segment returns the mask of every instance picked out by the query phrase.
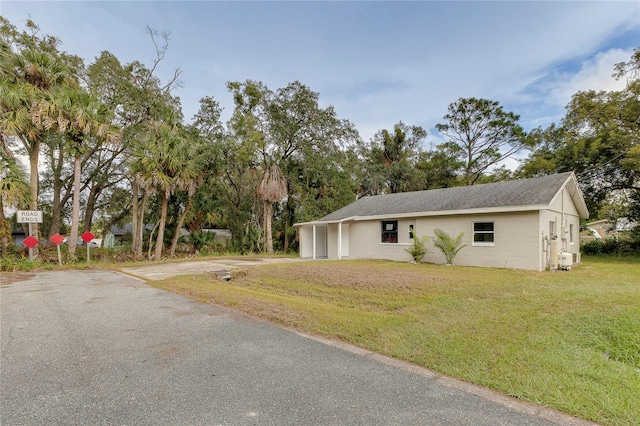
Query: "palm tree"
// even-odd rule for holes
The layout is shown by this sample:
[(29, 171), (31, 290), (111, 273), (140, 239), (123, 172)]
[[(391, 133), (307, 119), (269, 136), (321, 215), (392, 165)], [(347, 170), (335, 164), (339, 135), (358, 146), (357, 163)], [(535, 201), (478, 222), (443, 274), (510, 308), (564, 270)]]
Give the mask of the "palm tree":
[(0, 252), (5, 252), (9, 244), (9, 236), (11, 233), (11, 228), (6, 219), (4, 212), (4, 207), (14, 207), (22, 203), (28, 202), (30, 198), (30, 189), (26, 178), (26, 174), (18, 163), (0, 135), (0, 142), (3, 146), (0, 150)]
[(273, 163), (265, 169), (262, 179), (256, 189), (256, 194), (263, 202), (263, 220), (266, 242), (266, 249), (269, 254), (273, 254), (273, 239), (271, 227), (273, 212), (273, 203), (281, 201), (287, 196), (287, 184), (286, 179), (283, 175), (280, 168), (276, 163)]
[(433, 241), (435, 246), (441, 250), (444, 255), (446, 259), (447, 265), (453, 265), (454, 260), (457, 254), (462, 248), (466, 247), (466, 244), (462, 245), (460, 244), (463, 236), (464, 236), (464, 232), (459, 233), (456, 237), (452, 237), (441, 229), (437, 228), (434, 231), (435, 236)]
[(184, 156), (186, 160), (182, 169), (179, 170), (175, 178), (176, 188), (187, 192), (187, 202), (177, 221), (170, 249), (170, 256), (174, 257), (177, 244), (183, 224), (193, 205), (194, 197), (196, 191), (203, 182), (203, 176), (205, 169), (204, 153), (198, 139), (189, 138), (184, 140), (184, 147), (183, 151), (186, 155)]
[(179, 127), (168, 122), (152, 122), (147, 136), (135, 147), (133, 153), (134, 161), (133, 168), (136, 172), (137, 178), (144, 188), (149, 191), (158, 191), (160, 195), (160, 216), (158, 226), (158, 233), (154, 253), (154, 259), (159, 260), (162, 255), (164, 233), (166, 224), (169, 196), (177, 189), (188, 188), (195, 183), (199, 174), (196, 158), (190, 156), (191, 150), (183, 133)]
[[(48, 97), (53, 89), (71, 83), (71, 73), (64, 63), (52, 52), (46, 52), (35, 46), (27, 47), (15, 53), (6, 43), (0, 42), (0, 126), (0, 133), (4, 136), (15, 137), (21, 142), (29, 157), (30, 171), (30, 198), (29, 209), (38, 210), (38, 190), (39, 172), (38, 168), (41, 138), (41, 128), (37, 125), (43, 118), (39, 111), (38, 105)], [(37, 223), (32, 230), (34, 238), (38, 238), (38, 228)], [(37, 246), (34, 250), (34, 256), (38, 255)]]
[(119, 134), (117, 129), (111, 124), (112, 112), (94, 97), (81, 88), (77, 87), (66, 87), (53, 92), (53, 96), (39, 105), (38, 110), (42, 118), (37, 124), (47, 130), (51, 130), (63, 134), (67, 139), (70, 151), (74, 154), (74, 174), (72, 212), (72, 221), (69, 239), (69, 254), (74, 257), (76, 248), (78, 235), (80, 210), (81, 166), (85, 152), (91, 143), (99, 144), (107, 140), (116, 144), (119, 140)]

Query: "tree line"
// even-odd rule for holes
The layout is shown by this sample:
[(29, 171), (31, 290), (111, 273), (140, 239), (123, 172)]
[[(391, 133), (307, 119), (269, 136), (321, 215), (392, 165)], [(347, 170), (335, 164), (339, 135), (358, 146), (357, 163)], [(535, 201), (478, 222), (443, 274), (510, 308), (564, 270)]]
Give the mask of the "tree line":
[[(338, 117), (332, 106), (321, 107), (318, 93), (298, 81), (274, 90), (259, 81), (231, 81), (226, 84), (234, 105), (231, 117), (223, 124), (220, 103), (211, 95), (202, 96), (197, 114), (188, 121), (183, 115), (179, 98), (174, 93), (181, 75), (178, 68), (166, 82), (155, 74), (168, 49), (168, 35), (147, 29), (156, 53), (150, 66), (138, 61), (124, 63), (105, 50), (88, 65), (79, 57), (62, 50), (58, 38), (42, 34), (31, 20), (22, 31), (0, 16), (0, 216), (0, 248), (5, 252), (10, 245), (11, 226), (4, 209), (44, 210), (46, 220), (35, 236), (42, 239), (63, 231), (69, 237), (69, 254), (73, 257), (80, 228), (104, 233), (115, 225), (132, 224), (130, 247), (133, 258), (143, 258), (145, 249), (156, 259), (177, 254), (182, 227), (189, 229), (194, 246), (205, 239), (202, 228), (225, 228), (232, 231), (229, 249), (238, 252), (289, 251), (298, 249), (294, 223), (317, 219), (363, 196), (474, 184), (574, 170), (585, 193), (592, 216), (640, 218), (640, 150), (638, 143), (640, 120), (640, 49), (635, 51), (630, 61), (616, 65), (615, 74), (628, 82), (621, 92), (581, 92), (574, 95), (561, 123), (524, 132), (515, 113), (504, 111), (497, 101), (464, 97), (452, 103), (437, 129), (448, 141), (437, 146), (425, 147), (426, 129), (400, 121), (390, 129), (382, 129), (368, 141), (363, 141), (352, 121)], [(503, 160), (527, 149), (531, 153), (514, 172), (500, 165)], [(16, 158), (21, 155), (29, 160), (28, 176)]]

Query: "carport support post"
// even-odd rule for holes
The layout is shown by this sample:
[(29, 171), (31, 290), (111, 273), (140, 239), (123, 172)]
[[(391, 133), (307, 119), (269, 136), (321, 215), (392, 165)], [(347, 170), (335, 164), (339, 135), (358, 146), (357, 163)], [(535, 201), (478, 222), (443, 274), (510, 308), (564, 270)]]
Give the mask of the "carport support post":
[(313, 232), (312, 233), (312, 256), (313, 260), (316, 260), (316, 224), (312, 225)]
[(338, 260), (341, 260), (342, 252), (342, 222), (339, 222), (338, 225)]

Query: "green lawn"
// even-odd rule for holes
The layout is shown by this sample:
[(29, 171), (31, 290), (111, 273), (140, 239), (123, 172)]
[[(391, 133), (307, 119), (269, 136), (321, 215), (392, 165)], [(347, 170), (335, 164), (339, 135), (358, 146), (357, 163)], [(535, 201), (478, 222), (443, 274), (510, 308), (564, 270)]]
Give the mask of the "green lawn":
[(368, 349), (417, 364), (451, 376), (486, 386), (517, 398), (557, 409), (589, 420), (612, 425), (637, 425), (640, 420), (640, 259), (606, 257), (584, 257), (583, 264), (568, 272), (538, 272), (377, 261), (322, 261), (262, 266), (238, 272), (230, 282), (222, 282), (205, 275), (169, 279), (156, 285), (205, 302), (227, 305), (303, 331), (350, 342)]

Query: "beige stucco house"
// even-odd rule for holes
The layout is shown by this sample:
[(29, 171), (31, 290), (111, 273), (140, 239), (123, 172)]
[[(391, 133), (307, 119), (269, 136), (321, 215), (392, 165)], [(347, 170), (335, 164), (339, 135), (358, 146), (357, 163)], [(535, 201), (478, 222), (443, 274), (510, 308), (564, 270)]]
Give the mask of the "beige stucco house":
[[(579, 240), (580, 218), (588, 218), (588, 210), (574, 174), (570, 172), (535, 178), (461, 187), (364, 197), (318, 220), (296, 224), (299, 228), (300, 256), (304, 258), (321, 259), (369, 258), (408, 261), (411, 257), (406, 250), (412, 243), (412, 235), (432, 236), (437, 227), (454, 236), (464, 231), (463, 244), (468, 245), (458, 253), (454, 263), (459, 265), (542, 270), (558, 267), (557, 253), (570, 253), (574, 263), (579, 262)], [(425, 262), (445, 263), (444, 255), (429, 242)]]

